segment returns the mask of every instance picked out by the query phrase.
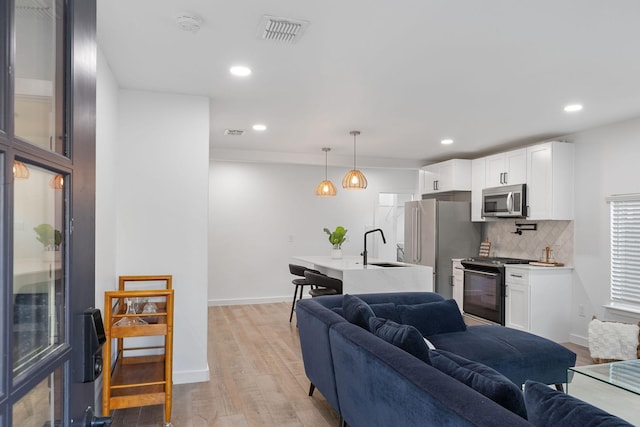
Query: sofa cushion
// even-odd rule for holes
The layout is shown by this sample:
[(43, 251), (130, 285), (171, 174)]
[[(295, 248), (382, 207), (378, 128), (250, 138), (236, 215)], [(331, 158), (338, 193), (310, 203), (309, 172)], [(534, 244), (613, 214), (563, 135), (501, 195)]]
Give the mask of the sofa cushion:
[(400, 317), (401, 323), (411, 325), (417, 328), (423, 336), (429, 336), (444, 333), (457, 332), (466, 330), (466, 326), (457, 304), (453, 299), (448, 300), (412, 305), (397, 305), (396, 307)]
[[(378, 317), (392, 320), (398, 323), (401, 323), (400, 317), (397, 311), (395, 303), (388, 302), (390, 303), (381, 303), (369, 304), (369, 306), (373, 311), (376, 317)], [(335, 307), (330, 309), (344, 318), (344, 311), (342, 307)]]
[(375, 314), (369, 305), (358, 297), (350, 294), (345, 294), (343, 300), (343, 312), (345, 319), (351, 323), (355, 324), (365, 329), (369, 330), (369, 319), (375, 316)]
[(377, 317), (372, 317), (369, 321), (369, 329), (373, 334), (411, 354), (421, 360), (429, 364), (431, 363), (429, 359), (429, 349), (421, 334), (415, 327), (408, 325), (402, 325), (390, 320)]
[(527, 417), (527, 412), (522, 392), (515, 384), (498, 372), (491, 368), (482, 364), (471, 361), (451, 353), (441, 350), (434, 350), (429, 352), (429, 356), (432, 366), (447, 374), (477, 391), (505, 408), (526, 419)]
[(436, 348), (450, 352), (491, 367), (505, 376), (520, 387), (528, 379), (550, 384), (560, 384), (566, 382), (568, 368), (575, 365), (576, 354), (565, 347), (550, 340), (522, 331), (497, 325), (468, 326), (466, 331), (435, 335), (428, 337)]
[(571, 427), (600, 426), (615, 427), (630, 426), (632, 425), (617, 417), (587, 403), (574, 397), (553, 389), (541, 383), (528, 380), (525, 384), (525, 402), (529, 421), (533, 424), (539, 426), (561, 426)]

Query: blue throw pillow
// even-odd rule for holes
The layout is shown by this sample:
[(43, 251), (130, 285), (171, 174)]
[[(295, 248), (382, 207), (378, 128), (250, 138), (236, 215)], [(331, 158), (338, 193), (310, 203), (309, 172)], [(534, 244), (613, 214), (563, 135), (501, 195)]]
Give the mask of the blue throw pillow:
[(448, 300), (426, 303), (411, 305), (397, 305), (396, 308), (400, 317), (401, 323), (411, 325), (415, 327), (426, 337), (443, 333), (466, 331), (466, 326), (455, 299)]
[(584, 427), (589, 426), (626, 427), (633, 425), (617, 417), (574, 397), (553, 389), (546, 385), (538, 382), (528, 380), (525, 384), (525, 402), (529, 421), (535, 425), (540, 426)]
[(432, 366), (470, 387), (514, 413), (526, 419), (527, 419), (527, 412), (522, 391), (516, 385), (503, 375), (491, 368), (480, 363), (474, 362), (452, 353), (441, 350), (432, 350), (429, 354)]
[(351, 323), (355, 324), (369, 331), (369, 319), (375, 316), (374, 312), (368, 304), (356, 296), (348, 294), (343, 295), (343, 303), (342, 305), (344, 318)]
[(429, 357), (429, 350), (423, 338), (420, 333), (415, 327), (408, 325), (401, 325), (391, 320), (373, 317), (369, 321), (369, 328), (372, 333), (397, 347), (402, 349), (428, 364), (431, 364)]

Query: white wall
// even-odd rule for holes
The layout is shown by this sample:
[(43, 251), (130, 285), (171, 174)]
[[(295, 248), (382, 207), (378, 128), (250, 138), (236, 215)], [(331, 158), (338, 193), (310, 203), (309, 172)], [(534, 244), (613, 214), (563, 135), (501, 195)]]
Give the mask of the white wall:
[[(329, 168), (329, 177), (338, 188), (338, 196), (325, 198), (315, 196), (315, 187), (324, 177), (324, 166), (269, 164), (212, 161), (210, 166), (209, 189), (209, 301), (210, 305), (291, 300), (293, 291), (288, 266), (294, 255), (329, 255), (331, 247), (322, 229), (341, 225), (348, 229), (348, 239), (342, 246), (344, 255), (359, 255), (363, 248), (363, 233), (374, 226), (374, 215), (379, 192), (413, 193), (417, 191), (417, 170), (363, 169), (369, 183), (368, 189), (361, 191), (341, 189), (340, 182), (347, 168)], [(374, 246), (377, 233), (368, 244), (368, 248)]]
[[(586, 132), (570, 135), (567, 139), (575, 143), (575, 213), (574, 232), (575, 240), (573, 293), (572, 320), (572, 341), (586, 345), (587, 329), (589, 321), (594, 314), (601, 319), (618, 320), (630, 322), (640, 320), (634, 317), (623, 318), (601, 307), (609, 302), (609, 290), (610, 278), (609, 206), (604, 199), (613, 194), (640, 193), (640, 170), (637, 163), (640, 158), (640, 118), (603, 127)], [(581, 304), (584, 308), (585, 316), (578, 316), (578, 308)]]
[(121, 90), (119, 96), (118, 166), (114, 173), (118, 181), (117, 254), (117, 275), (134, 275), (171, 274), (175, 291), (174, 366), (174, 383), (208, 381), (207, 350), (207, 227), (209, 120), (209, 101), (207, 97), (191, 96), (128, 90)]
[[(207, 333), (207, 233), (209, 100), (205, 97), (200, 97), (121, 90), (103, 54), (99, 49), (98, 54), (96, 149), (96, 275), (95, 306), (103, 309), (105, 291), (116, 289), (118, 275), (170, 274), (174, 275), (175, 303), (174, 355), (174, 383), (205, 381), (209, 378), (206, 341)], [(97, 383), (98, 398), (100, 389)]]
[(119, 88), (116, 80), (102, 51), (98, 49), (97, 67), (96, 110), (96, 215), (96, 229), (95, 234), (96, 244), (95, 289), (95, 307), (104, 310), (104, 292), (117, 289), (116, 256), (116, 218), (118, 210), (117, 185), (118, 176), (117, 171), (118, 99)]
[[(117, 285), (116, 260), (116, 216), (118, 209), (118, 203), (116, 190), (117, 174), (115, 173), (117, 166), (118, 99), (119, 90), (117, 82), (101, 49), (98, 47), (97, 65), (96, 110), (96, 185), (95, 252), (96, 256), (95, 267), (95, 301), (94, 306), (104, 312), (104, 292), (115, 289)], [(95, 406), (97, 413), (101, 413), (102, 403), (102, 375), (95, 383)]]

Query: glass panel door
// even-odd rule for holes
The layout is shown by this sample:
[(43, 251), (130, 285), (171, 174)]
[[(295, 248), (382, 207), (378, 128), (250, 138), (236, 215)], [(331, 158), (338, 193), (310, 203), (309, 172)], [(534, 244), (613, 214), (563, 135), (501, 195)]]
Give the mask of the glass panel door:
[(15, 136), (37, 146), (61, 154), (65, 154), (63, 112), (63, 70), (64, 56), (62, 52), (63, 30), (63, 3), (59, 0), (15, 0), (15, 47), (14, 114), (14, 128)]
[(14, 217), (13, 272), (13, 365), (14, 377), (40, 361), (64, 343), (64, 309), (65, 305), (63, 256), (64, 216), (65, 208), (62, 187), (62, 175), (24, 162), (23, 166), (28, 170), (28, 177), (14, 180)]

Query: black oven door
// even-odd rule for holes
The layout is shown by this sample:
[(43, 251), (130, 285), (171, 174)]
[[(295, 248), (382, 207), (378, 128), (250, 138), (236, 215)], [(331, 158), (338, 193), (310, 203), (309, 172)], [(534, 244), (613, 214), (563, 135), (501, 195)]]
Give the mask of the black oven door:
[(474, 270), (467, 267), (464, 271), (464, 290), (463, 309), (465, 313), (485, 319), (498, 324), (504, 325), (504, 283), (502, 273), (497, 269), (490, 271), (486, 271)]

